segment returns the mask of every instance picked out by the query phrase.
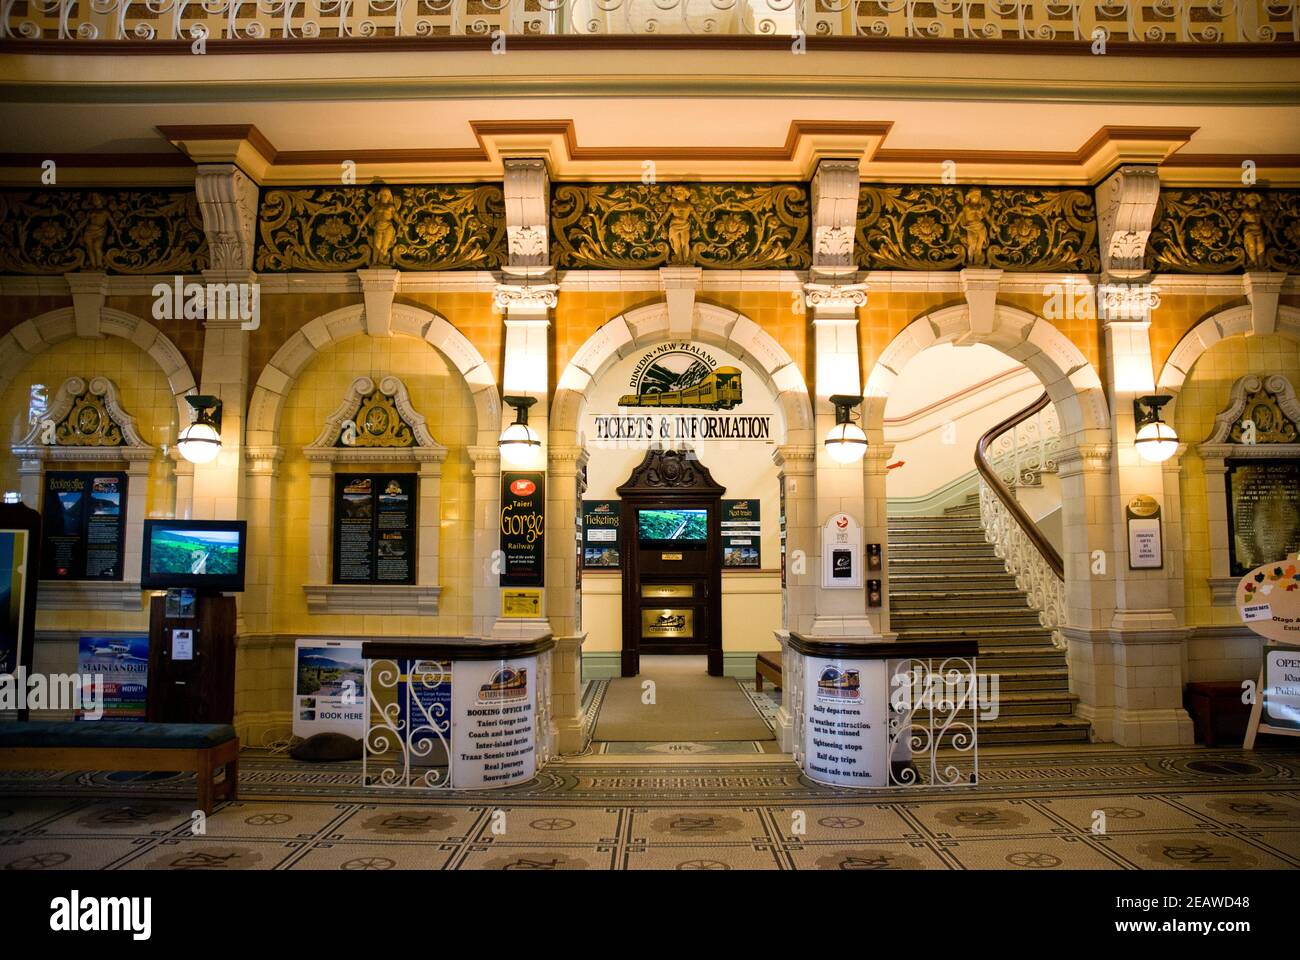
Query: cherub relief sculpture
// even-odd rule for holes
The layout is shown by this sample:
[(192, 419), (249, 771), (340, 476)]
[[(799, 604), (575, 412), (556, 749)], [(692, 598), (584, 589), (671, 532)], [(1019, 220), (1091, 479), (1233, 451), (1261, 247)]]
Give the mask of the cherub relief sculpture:
[(967, 192), (964, 199), (961, 216), (961, 225), (965, 238), (965, 261), (968, 266), (984, 265), (986, 263), (989, 234), (987, 223), (992, 207), (990, 201), (984, 197), (979, 187), (971, 187)]
[(396, 199), (389, 188), (384, 187), (377, 194), (375, 202), (367, 216), (371, 229), (369, 245), (371, 252), (370, 262), (372, 266), (391, 263), (392, 250), (396, 237), (396, 229), (401, 201)]
[(692, 218), (696, 216), (695, 210), (691, 202), (691, 191), (686, 187), (680, 184), (673, 187), (670, 192), (670, 200), (665, 215), (667, 222), (667, 237), (671, 251), (670, 263), (681, 264), (690, 262), (691, 243), (690, 230)]
[(85, 258), (85, 268), (102, 271), (104, 263), (104, 247), (107, 235), (110, 212), (107, 208), (104, 197), (96, 192), (89, 195), (91, 210), (85, 214), (85, 224), (80, 237), (80, 242)]
[(1244, 208), (1241, 213), (1242, 235), (1246, 267), (1260, 267), (1264, 265), (1265, 243), (1261, 210), (1262, 199), (1260, 195), (1251, 193), (1244, 198)]

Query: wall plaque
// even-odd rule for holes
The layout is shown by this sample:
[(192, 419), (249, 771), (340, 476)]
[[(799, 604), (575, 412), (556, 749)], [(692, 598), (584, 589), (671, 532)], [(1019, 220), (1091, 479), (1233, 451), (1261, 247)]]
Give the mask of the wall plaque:
[(333, 556), (333, 579), (335, 583), (411, 584), (416, 582), (416, 518), (417, 478), (415, 474), (341, 474), (335, 477)]
[(41, 579), (123, 581), (123, 568), (127, 474), (123, 472), (73, 472), (52, 471), (45, 473), (42, 530)]
[(1232, 576), (1241, 577), (1259, 565), (1282, 560), (1300, 550), (1300, 459), (1288, 458), (1265, 459), (1253, 458), (1226, 461), (1226, 478), (1230, 571)]
[(1126, 519), (1128, 532), (1129, 569), (1160, 569), (1163, 564), (1160, 507), (1157, 501), (1149, 495), (1137, 495), (1126, 504)]
[(506, 618), (540, 618), (541, 610), (542, 590), (535, 588), (522, 588), (502, 591), (502, 598), (501, 617)]
[(642, 609), (641, 614), (642, 635), (644, 639), (660, 638), (675, 638), (692, 639), (694, 635), (694, 625), (693, 610), (686, 608), (675, 608), (671, 609)]
[(544, 587), (544, 514), (545, 508), (544, 475), (540, 472), (503, 472), (500, 517), (500, 546), (503, 556), (503, 566), (499, 580), (500, 586), (522, 587)]

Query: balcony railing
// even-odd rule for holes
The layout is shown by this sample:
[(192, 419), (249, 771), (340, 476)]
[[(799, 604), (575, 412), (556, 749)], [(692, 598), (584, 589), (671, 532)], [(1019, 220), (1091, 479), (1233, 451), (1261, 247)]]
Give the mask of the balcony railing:
[(108, 41), (247, 41), (400, 37), (417, 38), (616, 35), (663, 35), (804, 37), (860, 37), (881, 40), (1017, 41), (1143, 44), (1265, 43), (1300, 39), (1300, 0), (928, 0), (524, 0), (0, 0), (0, 39)]

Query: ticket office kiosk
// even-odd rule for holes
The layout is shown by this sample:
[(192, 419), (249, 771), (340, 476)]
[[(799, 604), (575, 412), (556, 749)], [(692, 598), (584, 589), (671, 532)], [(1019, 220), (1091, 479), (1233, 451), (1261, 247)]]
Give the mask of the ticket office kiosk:
[(706, 655), (709, 675), (722, 676), (720, 499), (726, 488), (714, 483), (707, 469), (687, 451), (652, 450), (618, 490), (621, 500), (620, 530), (623, 571), (623, 627), (621, 672), (624, 677), (638, 676), (640, 654), (685, 654)]

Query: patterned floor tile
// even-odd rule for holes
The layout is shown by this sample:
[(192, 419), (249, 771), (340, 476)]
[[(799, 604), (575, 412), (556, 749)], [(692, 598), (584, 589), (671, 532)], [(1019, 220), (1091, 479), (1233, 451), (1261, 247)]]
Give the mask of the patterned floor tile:
[(255, 802), (237, 801), (223, 805), (207, 818), (205, 836), (210, 839), (234, 839), (253, 838), (261, 840), (275, 839), (289, 841), (306, 840), (315, 838), (354, 808), (353, 804), (305, 803), (285, 804), (265, 801)]
[(334, 839), (371, 840), (404, 840), (424, 842), (460, 842), (471, 837), (485, 817), (483, 809), (450, 804), (437, 806), (393, 805), (371, 803), (358, 806), (348, 815), (332, 827), (329, 836)]
[(567, 807), (540, 808), (531, 806), (518, 808), (504, 807), (491, 811), (478, 827), (475, 840), (480, 842), (490, 840), (495, 843), (587, 843), (604, 844), (617, 842), (623, 829), (623, 818), (618, 809), (599, 809)]
[(355, 841), (314, 844), (290, 863), (289, 869), (334, 870), (440, 870), (445, 868), (456, 851), (456, 846), (430, 843)]
[(610, 869), (614, 866), (613, 847), (582, 845), (519, 846), (507, 843), (469, 844), (456, 866), (460, 869), (530, 871)]
[(808, 806), (785, 805), (769, 807), (765, 810), (773, 824), (773, 835), (789, 843), (810, 842), (826, 842), (845, 843), (871, 839), (896, 838), (906, 840), (920, 839), (920, 835), (913, 824), (902, 815), (900, 804), (845, 804)]
[(768, 828), (754, 808), (737, 807), (728, 809), (695, 808), (636, 810), (632, 812), (630, 835), (633, 843), (698, 843), (706, 841), (746, 842), (755, 839), (768, 840)]
[(945, 802), (927, 802), (906, 804), (906, 812), (919, 823), (929, 836), (938, 839), (960, 839), (972, 837), (1015, 837), (1030, 834), (1036, 835), (1068, 832), (1068, 828), (1056, 822), (1024, 800), (999, 800), (995, 801), (971, 799)]
[(1117, 869), (1118, 863), (1090, 845), (1081, 837), (1066, 836), (1017, 838), (994, 837), (980, 840), (967, 839), (937, 842), (936, 847), (967, 869), (1031, 870), (1046, 871), (1057, 869)]
[(812, 870), (887, 870), (954, 869), (954, 865), (925, 842), (874, 841), (870, 842), (825, 842), (786, 847), (785, 854), (790, 860), (795, 869)]
[(100, 870), (109, 869), (159, 842), (151, 839), (32, 836), (0, 842), (0, 871), (51, 870)]
[(770, 845), (752, 844), (675, 845), (669, 846), (656, 845), (629, 847), (623, 861), (624, 869), (686, 870), (769, 870), (778, 868), (781, 864), (776, 848)]
[(1300, 826), (1300, 800), (1283, 794), (1255, 793), (1224, 793), (1179, 795), (1168, 798), (1170, 802), (1198, 812), (1215, 823), (1232, 828), (1274, 829)]
[(128, 801), (118, 800), (97, 801), (67, 812), (38, 828), (48, 835), (86, 836), (166, 836), (194, 822), (194, 804), (169, 800), (159, 800), (146, 796)]
[(260, 870), (273, 869), (285, 863), (301, 849), (302, 843), (187, 836), (161, 841), (121, 867), (127, 870), (198, 870), (232, 872), (243, 870)]
[(1155, 830), (1199, 830), (1213, 827), (1214, 823), (1170, 803), (1166, 798), (1127, 794), (1100, 794), (1088, 797), (1046, 798), (1036, 801), (1046, 812), (1064, 821), (1081, 832), (1093, 832), (1095, 823), (1100, 833), (1147, 832)]
[(59, 819), (68, 812), (86, 806), (85, 799), (72, 799), (62, 800), (43, 798), (8, 796), (0, 799), (0, 838), (23, 832)]
[[(1241, 870), (1246, 869), (1277, 869), (1294, 868), (1295, 864), (1230, 834), (1164, 835), (1120, 834), (1104, 838), (1105, 845), (1141, 869)], [(1300, 853), (1299, 847), (1292, 853)]]

